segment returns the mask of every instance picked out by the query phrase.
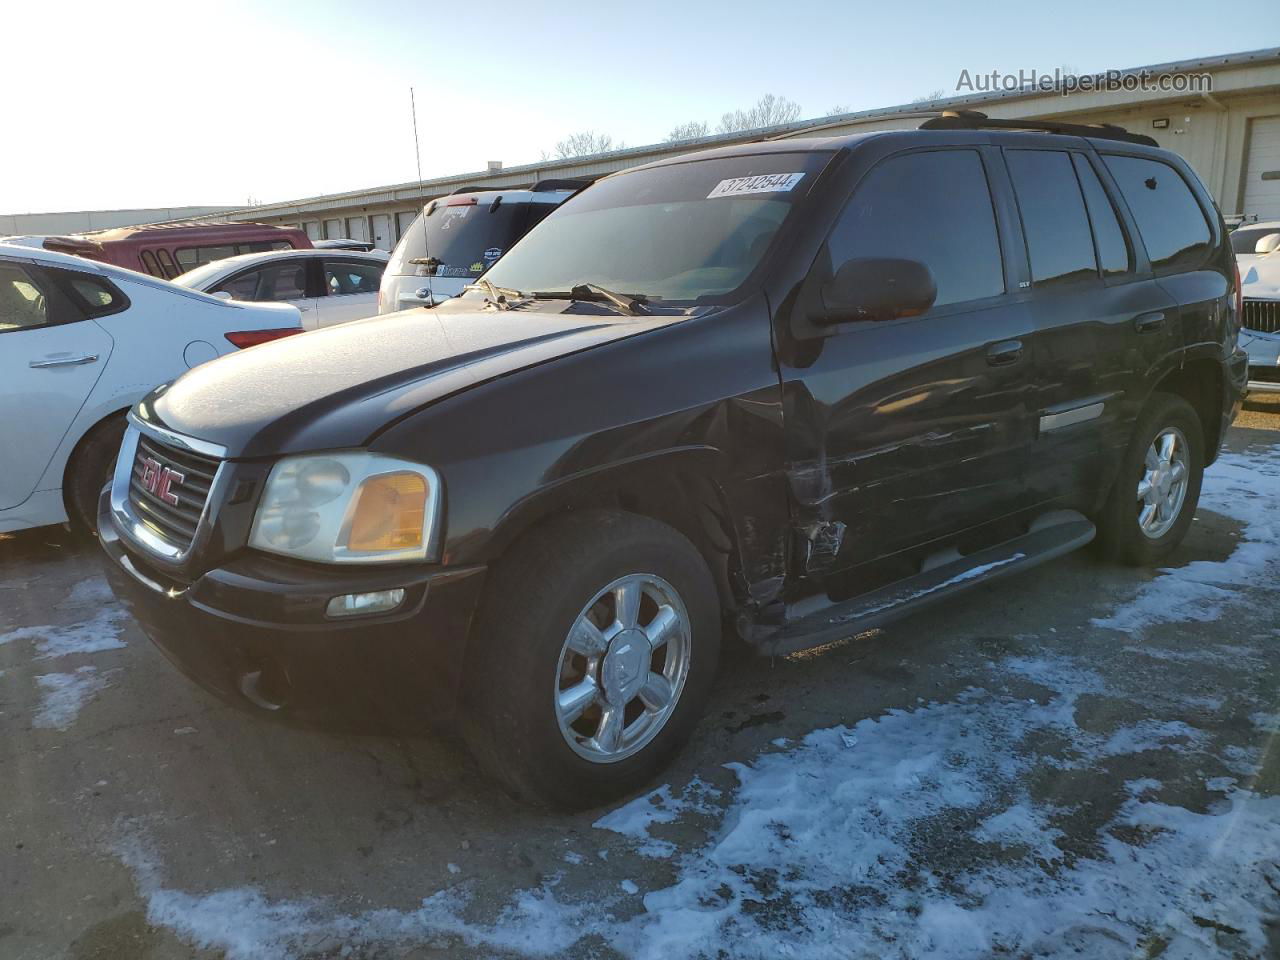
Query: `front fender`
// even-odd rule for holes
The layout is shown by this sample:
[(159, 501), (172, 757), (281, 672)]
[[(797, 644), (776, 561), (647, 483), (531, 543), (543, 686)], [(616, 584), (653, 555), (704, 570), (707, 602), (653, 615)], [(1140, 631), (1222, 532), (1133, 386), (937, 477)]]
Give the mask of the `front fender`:
[[(491, 563), (531, 525), (559, 510), (577, 506), (619, 506), (677, 522), (694, 541), (711, 526), (702, 548), (718, 534), (714, 549), (723, 553), (728, 543), (740, 544), (745, 580), (777, 579), (781, 544), (789, 527), (780, 387), (773, 364), (768, 313), (759, 301), (717, 314), (700, 317), (512, 373), (445, 398), (378, 434), (370, 449), (432, 465), (443, 479), (445, 524), (441, 560), (447, 565)], [(691, 513), (698, 518), (692, 527), (684, 525)]]

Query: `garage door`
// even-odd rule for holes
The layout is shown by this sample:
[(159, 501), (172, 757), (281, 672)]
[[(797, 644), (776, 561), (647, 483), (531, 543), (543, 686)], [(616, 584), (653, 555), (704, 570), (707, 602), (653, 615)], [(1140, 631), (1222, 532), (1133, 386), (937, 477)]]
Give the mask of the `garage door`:
[(1280, 219), (1280, 117), (1252, 119), (1250, 127), (1249, 152), (1244, 199), (1244, 214), (1261, 220)]
[(346, 219), (347, 230), (346, 237), (352, 239), (360, 241), (367, 241), (367, 221), (365, 217), (352, 217)]
[(372, 216), (373, 238), (374, 245), (378, 248), (390, 252), (394, 246), (395, 239), (392, 235), (392, 223), (390, 214), (377, 214)]

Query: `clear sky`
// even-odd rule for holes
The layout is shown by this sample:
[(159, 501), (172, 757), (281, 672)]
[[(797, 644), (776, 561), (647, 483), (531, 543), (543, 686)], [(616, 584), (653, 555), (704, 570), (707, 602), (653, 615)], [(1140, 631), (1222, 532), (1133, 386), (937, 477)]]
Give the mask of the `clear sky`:
[(519, 3), (502, 0), (471, 4), (363, 0), (232, 0), (201, 4), (131, 0), (21, 0), (5, 5), (0, 52), (8, 92), (0, 151), (0, 213), (274, 201), (415, 179), (408, 88), (416, 87), (424, 176), (483, 170), (487, 160), (530, 163), (568, 134), (591, 128), (634, 146), (659, 141), (679, 122), (709, 121), (771, 92), (801, 103), (804, 117), (825, 115), (835, 104), (858, 110), (904, 102), (938, 89), (953, 93), (959, 73), (1071, 67), (1079, 73), (1280, 46), (1280, 4), (1273, 0), (1051, 3), (771, 2)]

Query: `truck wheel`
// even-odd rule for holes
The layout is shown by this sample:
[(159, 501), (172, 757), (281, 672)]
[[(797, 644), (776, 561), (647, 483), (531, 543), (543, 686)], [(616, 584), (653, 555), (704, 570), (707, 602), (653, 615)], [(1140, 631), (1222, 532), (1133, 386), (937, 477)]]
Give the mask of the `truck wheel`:
[(1174, 394), (1155, 393), (1139, 419), (1132, 440), (1124, 455), (1121, 468), (1098, 523), (1100, 544), (1105, 554), (1134, 566), (1157, 565), (1181, 543), (1192, 521), (1200, 495), (1205, 458), (1203, 431), (1198, 415), (1186, 400)]
[(124, 415), (109, 417), (97, 425), (79, 442), (70, 459), (64, 496), (70, 522), (76, 530), (91, 535), (96, 534), (97, 513), (99, 496), (103, 486), (111, 481), (126, 425)]
[(518, 543), (494, 569), (469, 652), (461, 724), (466, 741), (483, 767), (525, 800), (570, 808), (590, 808), (636, 790), (660, 770), (687, 740), (702, 711), (716, 670), (720, 627), (717, 593), (705, 561), (690, 541), (668, 525), (640, 515), (588, 509), (552, 521)]

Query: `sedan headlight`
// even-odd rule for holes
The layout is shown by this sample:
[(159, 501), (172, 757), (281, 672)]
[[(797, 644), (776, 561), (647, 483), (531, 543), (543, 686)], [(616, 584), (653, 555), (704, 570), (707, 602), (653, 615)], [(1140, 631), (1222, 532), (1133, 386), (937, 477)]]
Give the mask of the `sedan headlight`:
[(352, 452), (290, 457), (280, 460), (272, 469), (253, 524), (249, 545), (265, 551), (306, 560), (330, 563), (370, 563), (436, 559), (439, 507), (441, 500), (439, 475), (429, 467), (377, 454)]

